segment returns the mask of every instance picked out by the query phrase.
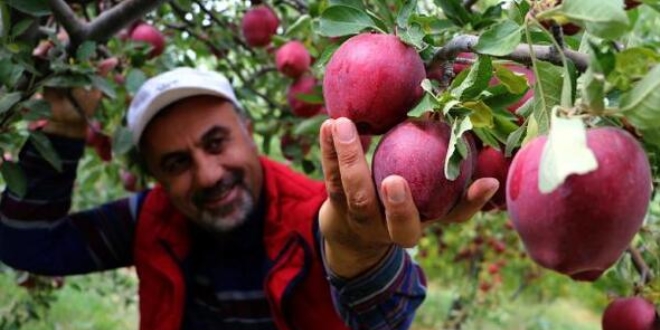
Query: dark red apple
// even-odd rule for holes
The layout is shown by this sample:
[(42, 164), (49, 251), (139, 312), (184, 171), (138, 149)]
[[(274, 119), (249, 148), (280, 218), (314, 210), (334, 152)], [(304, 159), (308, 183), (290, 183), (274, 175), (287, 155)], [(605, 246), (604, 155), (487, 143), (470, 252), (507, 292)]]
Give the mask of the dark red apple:
[(500, 187), (491, 199), (482, 209), (485, 211), (496, 209), (502, 210), (506, 210), (506, 200), (505, 187), (511, 159), (506, 157), (502, 151), (488, 146), (486, 146), (479, 151), (476, 163), (476, 168), (472, 177), (475, 180), (479, 178), (492, 177), (497, 179), (500, 183)]
[(407, 118), (407, 112), (418, 102), (422, 95), (421, 82), (426, 76), (424, 63), (414, 48), (406, 45), (396, 35), (364, 33), (350, 38), (339, 47), (328, 63), (323, 82), (323, 92), (329, 116), (333, 118), (346, 117), (354, 121), (360, 134), (382, 134)]
[(287, 93), (287, 100), (293, 114), (299, 117), (308, 118), (316, 115), (320, 113), (323, 106), (321, 103), (310, 103), (303, 100), (299, 99), (299, 95), (307, 95), (314, 94), (318, 85), (318, 81), (312, 76), (305, 75), (301, 77), (290, 86)]
[(122, 169), (120, 173), (120, 177), (122, 184), (122, 185), (126, 191), (133, 192), (137, 191), (138, 184), (138, 180), (137, 176), (133, 173), (127, 170)]
[(162, 54), (165, 48), (165, 39), (162, 33), (157, 29), (153, 26), (147, 23), (141, 23), (134, 27), (130, 34), (130, 40), (138, 42), (143, 42), (148, 44), (152, 47), (148, 55), (149, 58), (153, 58), (158, 56)]
[(451, 126), (441, 121), (427, 118), (421, 119), (409, 119), (398, 125), (385, 134), (378, 144), (374, 153), (372, 164), (372, 171), (375, 183), (378, 188), (385, 177), (394, 174), (400, 175), (406, 179), (409, 185), (413, 199), (423, 221), (439, 219), (446, 215), (458, 202), (464, 194), (468, 181), (472, 174), (472, 165), (477, 155), (471, 149), (468, 158), (461, 163), (459, 176), (453, 181), (448, 180), (444, 174), (444, 166), (451, 133)]
[(660, 330), (660, 321), (655, 307), (652, 303), (641, 297), (630, 297), (628, 298), (618, 298), (612, 301), (606, 308), (603, 314), (602, 321), (602, 330)]
[(278, 18), (274, 11), (267, 5), (258, 5), (247, 11), (242, 20), (241, 25), (241, 30), (247, 44), (252, 47), (264, 47), (270, 44), (272, 38), (277, 32), (280, 23)]
[(275, 56), (277, 70), (287, 76), (295, 79), (299, 77), (307, 71), (311, 64), (311, 57), (304, 44), (299, 41), (294, 40), (286, 43), (277, 50)]
[(626, 130), (610, 127), (592, 128), (587, 131), (587, 144), (594, 153), (599, 165), (597, 169), (586, 174), (569, 176), (564, 183), (550, 193), (544, 194), (539, 191), (539, 163), (547, 138), (543, 136), (534, 139), (523, 147), (515, 156), (510, 167), (506, 188), (508, 213), (529, 254), (539, 265), (567, 275), (576, 280), (593, 281), (617, 261), (641, 226), (648, 208), (651, 191), (651, 175), (649, 161), (640, 144)]

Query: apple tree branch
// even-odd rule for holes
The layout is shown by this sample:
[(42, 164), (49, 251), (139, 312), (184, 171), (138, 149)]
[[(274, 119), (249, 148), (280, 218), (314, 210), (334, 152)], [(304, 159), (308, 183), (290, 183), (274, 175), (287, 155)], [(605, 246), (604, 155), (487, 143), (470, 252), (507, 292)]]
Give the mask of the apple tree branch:
[[(431, 62), (433, 64), (445, 62), (454, 59), (459, 52), (468, 52), (479, 53), (474, 50), (474, 46), (479, 41), (479, 37), (470, 35), (461, 35), (454, 38), (436, 52)], [(537, 59), (549, 62), (558, 65), (562, 65), (561, 57), (557, 49), (551, 46), (547, 46), (533, 45), (532, 47)], [(502, 58), (509, 59), (518, 62), (527, 64), (531, 63), (531, 56), (528, 44), (520, 43), (512, 53), (501, 57)], [(587, 69), (589, 62), (587, 55), (573, 50), (565, 49), (563, 51), (566, 57), (572, 61), (580, 72), (584, 72)]]

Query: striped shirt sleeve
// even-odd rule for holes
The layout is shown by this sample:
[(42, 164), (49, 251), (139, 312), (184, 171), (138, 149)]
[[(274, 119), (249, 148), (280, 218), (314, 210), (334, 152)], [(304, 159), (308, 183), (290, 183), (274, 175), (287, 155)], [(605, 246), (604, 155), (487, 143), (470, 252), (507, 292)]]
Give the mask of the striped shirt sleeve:
[[(423, 301), (426, 295), (426, 281), (422, 270), (417, 264), (413, 262), (409, 254), (401, 247), (393, 246), (384, 258), (369, 271), (355, 278), (349, 279), (342, 278), (335, 274), (326, 266), (326, 270), (330, 284), (335, 306), (347, 325), (352, 329), (367, 329), (371, 330), (380, 329), (408, 329), (413, 321), (416, 310)], [(325, 253), (321, 253), (325, 265)]]
[(19, 165), (26, 174), (28, 191), (22, 199), (7, 188), (0, 198), (0, 260), (13, 268), (24, 270), (43, 275), (64, 275), (79, 274), (131, 265), (132, 261), (132, 246), (136, 209), (142, 194), (115, 201), (90, 210), (69, 214), (71, 199), (78, 163), (84, 148), (84, 141), (52, 136), (48, 137), (63, 161), (63, 171), (59, 172), (46, 161), (28, 140), (19, 155)]

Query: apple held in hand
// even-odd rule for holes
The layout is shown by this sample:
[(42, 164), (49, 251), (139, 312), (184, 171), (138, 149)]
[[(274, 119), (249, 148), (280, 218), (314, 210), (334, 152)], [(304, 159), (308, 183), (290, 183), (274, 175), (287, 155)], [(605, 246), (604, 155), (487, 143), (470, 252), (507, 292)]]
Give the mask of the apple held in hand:
[(660, 330), (660, 320), (657, 315), (655, 307), (652, 303), (641, 297), (631, 297), (629, 298), (618, 298), (612, 301), (606, 308), (603, 314), (602, 325), (603, 330)]
[(272, 38), (276, 33), (280, 23), (278, 18), (273, 10), (268, 5), (258, 5), (247, 11), (241, 22), (241, 30), (247, 44), (252, 47), (264, 47), (270, 44)]
[(420, 84), (426, 75), (423, 61), (414, 48), (404, 44), (396, 35), (363, 33), (349, 39), (341, 45), (333, 55), (327, 66), (323, 82), (323, 92), (329, 116), (333, 118), (346, 117), (354, 121), (360, 134), (382, 134), (407, 118), (407, 113), (419, 100), (423, 94)]
[(420, 213), (420, 218), (424, 221), (439, 219), (446, 215), (457, 203), (463, 195), (472, 173), (473, 164), (475, 161), (476, 153), (471, 144), (465, 140), (466, 145), (470, 146), (468, 158), (463, 160), (460, 165), (460, 175), (453, 181), (446, 179), (444, 172), (444, 166), (451, 134), (451, 127), (444, 122), (429, 118), (425, 119), (409, 119), (398, 125), (385, 134), (377, 146), (373, 156), (372, 171), (375, 184), (379, 187), (385, 177), (394, 174), (404, 177), (408, 182), (414, 202)]
[(548, 194), (539, 192), (539, 164), (546, 137), (538, 137), (527, 144), (516, 154), (511, 165), (506, 187), (507, 205), (510, 217), (531, 258), (542, 266), (567, 275), (576, 280), (593, 281), (617, 261), (641, 226), (649, 205), (651, 190), (651, 175), (649, 162), (643, 149), (633, 136), (621, 129), (610, 127), (587, 129), (587, 145), (594, 152), (599, 168), (586, 174), (569, 176), (560, 186)]
[(296, 40), (287, 42), (276, 51), (275, 57), (277, 70), (288, 77), (296, 79), (305, 73), (309, 68), (311, 64), (311, 57), (308, 51), (302, 43)]

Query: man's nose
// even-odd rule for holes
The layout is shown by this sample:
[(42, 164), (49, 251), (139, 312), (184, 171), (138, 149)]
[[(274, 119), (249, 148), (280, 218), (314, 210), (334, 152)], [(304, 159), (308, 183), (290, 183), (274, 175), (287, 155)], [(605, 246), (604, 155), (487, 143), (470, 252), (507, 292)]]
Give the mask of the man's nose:
[(195, 182), (197, 187), (204, 188), (215, 186), (222, 177), (224, 170), (223, 166), (216, 161), (215, 161), (213, 157), (199, 157), (196, 162), (195, 173)]

